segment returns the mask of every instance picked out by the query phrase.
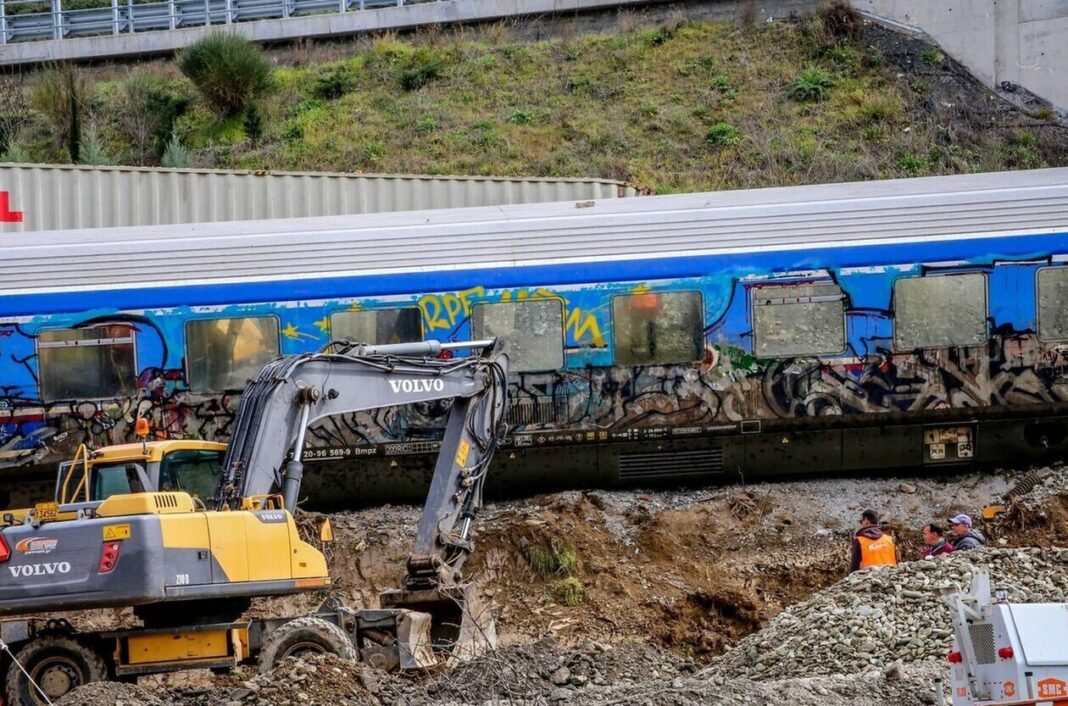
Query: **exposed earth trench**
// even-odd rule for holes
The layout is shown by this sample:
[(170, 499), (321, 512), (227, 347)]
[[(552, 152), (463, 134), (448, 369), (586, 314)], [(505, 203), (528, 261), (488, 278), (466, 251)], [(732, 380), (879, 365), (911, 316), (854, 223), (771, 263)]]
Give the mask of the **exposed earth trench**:
[[(139, 685), (88, 685), (67, 696), (61, 704), (238, 703), (265, 704), (590, 703), (715, 703), (886, 704), (935, 703), (930, 683), (945, 676), (946, 630), (933, 579), (965, 585), (974, 563), (1018, 589), (1016, 600), (1067, 600), (1068, 552), (1052, 548), (1068, 546), (1068, 470), (1057, 467), (1040, 470), (1002, 517), (983, 525), (990, 549), (940, 562), (912, 562), (872, 577), (870, 571), (846, 577), (849, 536), (864, 508), (879, 510), (907, 560), (919, 557), (921, 525), (962, 511), (978, 516), (983, 505), (999, 499), (1027, 474), (972, 474), (940, 478), (850, 479), (803, 481), (672, 492), (573, 491), (490, 505), (482, 511), (467, 575), (481, 582), (495, 612), (503, 648), (468, 665), (421, 675), (390, 676), (328, 658), (287, 661), (273, 673), (257, 677), (251, 668), (215, 678), (207, 672), (141, 679)], [(325, 546), (338, 597), (353, 607), (376, 606), (378, 592), (397, 585), (419, 513), (413, 506), (387, 506), (330, 515), (336, 539)], [(323, 595), (258, 600), (252, 610), (262, 614), (296, 614), (316, 608)], [(96, 625), (126, 618), (117, 614), (89, 616)], [(1014, 573), (1017, 566), (1028, 567), (1024, 579)]]

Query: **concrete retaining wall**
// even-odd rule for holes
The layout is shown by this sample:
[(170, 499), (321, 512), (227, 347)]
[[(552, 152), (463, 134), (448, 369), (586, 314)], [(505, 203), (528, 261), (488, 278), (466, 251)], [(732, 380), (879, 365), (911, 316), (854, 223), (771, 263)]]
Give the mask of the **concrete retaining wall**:
[(1049, 101), (1061, 111), (1068, 112), (1068, 0), (853, 0), (854, 6), (861, 11), (925, 33), (987, 85), (999, 90), (1004, 82), (1018, 85)]

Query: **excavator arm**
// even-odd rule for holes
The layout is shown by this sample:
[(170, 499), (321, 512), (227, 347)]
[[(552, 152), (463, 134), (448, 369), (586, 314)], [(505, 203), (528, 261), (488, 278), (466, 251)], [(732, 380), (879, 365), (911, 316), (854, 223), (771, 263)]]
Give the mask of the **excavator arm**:
[[(292, 513), (296, 507), (303, 475), (302, 452), (308, 425), (326, 416), (427, 401), (452, 399), (452, 406), (412, 552), (407, 563), (406, 589), (428, 589), (455, 584), (460, 580), (460, 569), (470, 550), (471, 524), (482, 502), (482, 489), (488, 466), (502, 432), (507, 400), (508, 359), (498, 339), (453, 343), (433, 341), (374, 346), (335, 341), (318, 353), (281, 357), (264, 367), (243, 395), (214, 499), (215, 509), (238, 509), (246, 499), (282, 492), (284, 507)], [(439, 359), (441, 352), (468, 349), (473, 355), (452, 359)]]

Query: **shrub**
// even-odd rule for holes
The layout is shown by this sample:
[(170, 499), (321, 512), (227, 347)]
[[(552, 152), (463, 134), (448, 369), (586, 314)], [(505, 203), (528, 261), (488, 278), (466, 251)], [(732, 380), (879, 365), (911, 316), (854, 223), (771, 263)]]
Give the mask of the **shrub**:
[(521, 125), (529, 124), (533, 119), (533, 114), (531, 111), (523, 110), (514, 110), (509, 117), (509, 122)]
[(264, 57), (260, 48), (239, 35), (220, 32), (215, 32), (194, 43), (182, 51), (178, 59), (179, 70), (190, 80), (216, 113), (222, 117), (231, 117), (241, 114), (252, 100), (269, 93), (272, 83), (272, 69)]
[(122, 103), (118, 117), (119, 127), (136, 149), (138, 162), (143, 164), (149, 151), (153, 152), (157, 158), (162, 157), (174, 131), (175, 121), (183, 115), (191, 102), (191, 98), (163, 79), (153, 74), (141, 73), (133, 76), (124, 86)]
[(94, 125), (90, 125), (85, 132), (80, 149), (80, 163), (95, 166), (100, 166), (115, 163), (107, 154), (105, 148), (97, 130)]
[(902, 170), (911, 175), (921, 174), (927, 170), (929, 166), (928, 159), (924, 156), (912, 153), (907, 153), (898, 158), (897, 164)]
[(817, 68), (810, 68), (803, 71), (799, 77), (788, 87), (788, 96), (795, 100), (803, 102), (824, 100), (828, 94), (829, 88), (833, 86), (833, 78), (827, 71)]
[(442, 63), (440, 60), (432, 60), (402, 71), (400, 78), (400, 84), (403, 89), (407, 91), (412, 91), (423, 87), (435, 78), (439, 76)]
[(259, 140), (263, 134), (263, 119), (258, 109), (255, 104), (250, 104), (246, 112), (243, 125), (246, 136), (253, 141)]
[(38, 80), (32, 84), (30, 94), (30, 105), (38, 112), (44, 115), (55, 128), (56, 145), (65, 145), (70, 156), (70, 160), (75, 163), (80, 162), (81, 132), (81, 114), (84, 108), (91, 100), (91, 86), (81, 73), (76, 71), (71, 65), (53, 67), (43, 72)]
[(323, 76), (319, 76), (315, 81), (311, 90), (312, 95), (323, 100), (334, 100), (353, 90), (355, 86), (355, 79), (349, 70), (339, 68)]
[(849, 0), (826, 0), (821, 6), (818, 12), (819, 17), (825, 32), (836, 39), (845, 39), (853, 41), (859, 40), (863, 35), (863, 18), (852, 6)]
[(187, 168), (191, 166), (191, 159), (188, 150), (182, 145), (178, 136), (177, 131), (173, 131), (161, 159), (161, 166), (169, 168)]
[(738, 128), (729, 123), (720, 121), (712, 125), (706, 133), (705, 139), (708, 144), (715, 147), (733, 145), (738, 143), (741, 138), (741, 134)]

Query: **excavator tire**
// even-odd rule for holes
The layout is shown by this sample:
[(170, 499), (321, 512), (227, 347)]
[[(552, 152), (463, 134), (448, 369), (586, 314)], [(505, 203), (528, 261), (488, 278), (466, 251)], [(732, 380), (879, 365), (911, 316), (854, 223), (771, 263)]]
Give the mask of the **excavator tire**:
[(287, 657), (297, 657), (308, 654), (334, 654), (347, 661), (355, 663), (358, 659), (356, 648), (349, 636), (338, 626), (324, 619), (313, 616), (307, 616), (287, 622), (270, 633), (264, 642), (258, 658), (258, 668), (261, 673), (266, 673), (283, 661)]
[[(50, 635), (36, 638), (25, 645), (16, 653), (16, 659), (44, 692), (50, 701), (55, 701), (79, 686), (92, 682), (106, 680), (109, 672), (103, 657), (94, 649), (69, 637)], [(44, 706), (47, 702), (33, 686), (18, 665), (11, 663), (8, 668), (5, 681), (4, 706)]]

